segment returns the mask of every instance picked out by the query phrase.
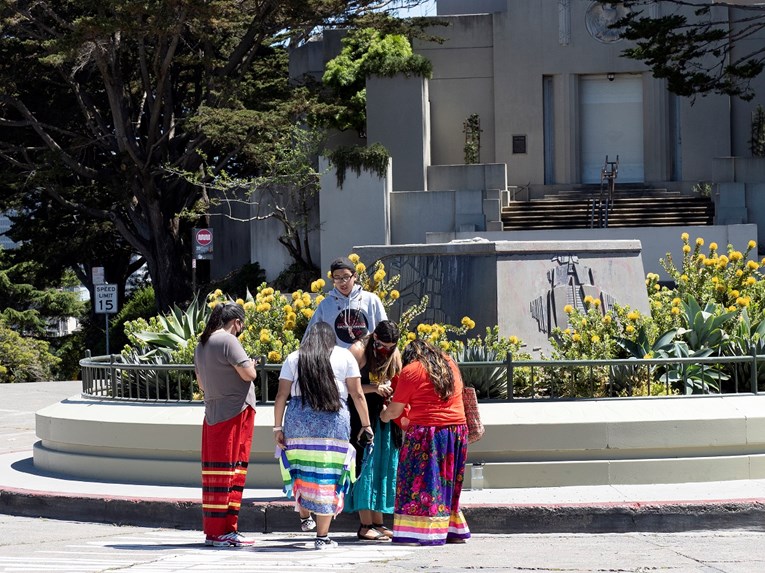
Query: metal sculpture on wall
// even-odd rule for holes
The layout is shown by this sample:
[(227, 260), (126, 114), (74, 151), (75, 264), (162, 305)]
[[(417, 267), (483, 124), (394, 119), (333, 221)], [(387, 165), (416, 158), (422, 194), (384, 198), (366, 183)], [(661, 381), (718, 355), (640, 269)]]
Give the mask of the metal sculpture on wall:
[(569, 327), (569, 316), (564, 310), (567, 304), (583, 312), (587, 310), (584, 301), (587, 296), (600, 300), (600, 307), (604, 313), (613, 308), (615, 301), (613, 297), (603, 291), (596, 285), (593, 271), (589, 267), (579, 262), (578, 255), (556, 255), (551, 261), (558, 262), (557, 266), (547, 272), (547, 279), (551, 288), (543, 295), (530, 302), (530, 311), (532, 316), (537, 322), (540, 332), (548, 334), (556, 327), (564, 329)]
[(632, 11), (621, 2), (612, 5), (608, 5), (594, 0), (588, 7), (585, 16), (585, 22), (587, 30), (593, 38), (602, 43), (611, 43), (621, 41), (623, 29), (619, 28), (611, 28), (615, 23), (629, 14)]

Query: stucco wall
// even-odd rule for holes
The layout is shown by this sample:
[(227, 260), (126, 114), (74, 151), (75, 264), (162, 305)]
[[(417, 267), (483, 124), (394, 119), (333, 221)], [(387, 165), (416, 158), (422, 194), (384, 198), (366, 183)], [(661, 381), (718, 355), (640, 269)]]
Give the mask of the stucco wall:
[(321, 275), (324, 276), (333, 259), (351, 253), (354, 245), (370, 242), (378, 244), (387, 244), (391, 241), (389, 194), (392, 183), (390, 166), (386, 177), (380, 178), (374, 174), (362, 171), (358, 176), (351, 170), (347, 170), (345, 181), (342, 187), (337, 187), (336, 169), (330, 166), (326, 158), (320, 158), (320, 165), (322, 190), (320, 196), (321, 227), (319, 232), (321, 239)]
[[(444, 45), (415, 43), (416, 50), (432, 60), (435, 70), (431, 81), (432, 153), (433, 164), (462, 163), (463, 157), (460, 124), (471, 108), (482, 117), (482, 162), (507, 163), (510, 184), (543, 184), (545, 153), (543, 79), (551, 76), (552, 146), (554, 184), (580, 183), (579, 79), (583, 76), (643, 73), (645, 181), (654, 185), (677, 176), (689, 186), (701, 180), (727, 180), (720, 175), (725, 166), (714, 158), (748, 154), (752, 111), (757, 103), (716, 95), (679, 100), (677, 112), (663, 80), (654, 79), (644, 64), (622, 57), (621, 52), (630, 45), (628, 41), (600, 42), (587, 31), (585, 14), (591, 2), (570, 1), (568, 12), (557, 3), (522, 0), (502, 2), (440, 1), (439, 13), (449, 25), (446, 29), (434, 26), (432, 32), (445, 38)], [(512, 135), (527, 136), (527, 154), (512, 154)], [(737, 47), (738, 55), (762, 42), (764, 32)], [(765, 76), (752, 82), (758, 93), (765, 92)], [(656, 5), (648, 8), (657, 15), (676, 8)], [(715, 14), (726, 19), (725, 8), (715, 8)]]
[(387, 149), (393, 160), (393, 189), (405, 191), (417, 191), (426, 189), (426, 169), (430, 162), (430, 133), (428, 117), (428, 81), (424, 78), (399, 76), (390, 78), (372, 77), (367, 79), (367, 144), (380, 143)]
[[(450, 232), (467, 225), (466, 231), (484, 228), (483, 202), (483, 193), (479, 190), (465, 190), (461, 191), (397, 192), (393, 192), (390, 198), (392, 226), (391, 231), (391, 244), (425, 243), (427, 232)], [(355, 244), (375, 244), (374, 241), (361, 241)]]
[(481, 122), (481, 138), (480, 161), (484, 163), (495, 163), (494, 69), (493, 28), (491, 15), (470, 15), (457, 18), (443, 18), (449, 23), (448, 27), (435, 27), (431, 32), (445, 39), (443, 44), (415, 42), (416, 51), (429, 59), (433, 65), (433, 76), (430, 80), (431, 163), (435, 165), (444, 164), (464, 163), (465, 136), (463, 123), (472, 114), (478, 114)]

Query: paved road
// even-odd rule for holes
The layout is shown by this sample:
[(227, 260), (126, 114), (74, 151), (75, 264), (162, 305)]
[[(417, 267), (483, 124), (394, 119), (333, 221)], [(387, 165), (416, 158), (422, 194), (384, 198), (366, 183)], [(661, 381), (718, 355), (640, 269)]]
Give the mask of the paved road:
[(3, 384), (0, 405), (0, 454), (23, 450), (31, 451), (31, 445), (37, 441), (35, 433), (35, 412), (45, 407), (77, 394), (81, 391), (82, 385), (81, 381), (61, 381), (59, 382), (45, 382), (10, 384)]
[(315, 551), (310, 534), (286, 533), (255, 535), (257, 546), (244, 549), (217, 549), (203, 546), (201, 532), (71, 522), (0, 515), (0, 571), (17, 573), (52, 572), (91, 573), (128, 571), (132, 573), (190, 573), (228, 571), (267, 573), (303, 572), (322, 573), (368, 570), (377, 573), (437, 572), (442, 573), (470, 570), (497, 572), (540, 573), (549, 572), (582, 573), (586, 572), (761, 573), (765, 570), (765, 533), (746, 531), (705, 532), (677, 534), (479, 535), (462, 545), (427, 548), (356, 542), (348, 533), (335, 536), (341, 545), (337, 550)]

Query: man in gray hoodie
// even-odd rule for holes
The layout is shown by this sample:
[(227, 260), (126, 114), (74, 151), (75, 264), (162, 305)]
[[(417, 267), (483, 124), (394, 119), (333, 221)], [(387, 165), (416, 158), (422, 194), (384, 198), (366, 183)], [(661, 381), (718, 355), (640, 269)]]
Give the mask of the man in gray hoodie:
[(350, 347), (353, 342), (369, 333), (373, 332), (379, 322), (388, 318), (380, 298), (376, 294), (365, 290), (355, 283), (358, 277), (355, 266), (351, 260), (346, 257), (341, 257), (333, 261), (330, 266), (331, 279), (334, 285), (333, 289), (318, 306), (309, 322), (306, 332), (314, 323), (322, 321), (331, 325), (335, 332), (337, 344), (345, 348)]

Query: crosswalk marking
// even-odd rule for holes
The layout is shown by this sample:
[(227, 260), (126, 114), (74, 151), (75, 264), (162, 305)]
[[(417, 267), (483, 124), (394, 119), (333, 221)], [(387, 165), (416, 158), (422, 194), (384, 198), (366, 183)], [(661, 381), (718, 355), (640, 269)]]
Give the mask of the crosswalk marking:
[(202, 573), (234, 568), (242, 573), (282, 573), (303, 572), (310, 568), (312, 573), (335, 573), (357, 569), (360, 564), (391, 560), (410, 554), (413, 548), (393, 545), (389, 543), (373, 545), (353, 541), (345, 542), (339, 536), (340, 548), (316, 552), (313, 546), (313, 537), (290, 533), (255, 535), (256, 543), (254, 547), (232, 549), (203, 546), (201, 532), (183, 531), (148, 531), (142, 534), (129, 534), (68, 544), (61, 550), (48, 550), (43, 546), (22, 557), (0, 557), (0, 573), (97, 573), (129, 565), (131, 573)]

